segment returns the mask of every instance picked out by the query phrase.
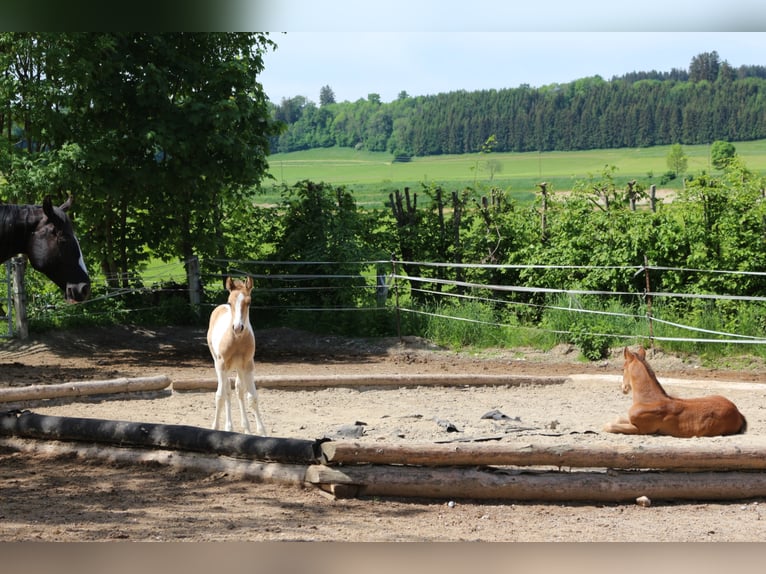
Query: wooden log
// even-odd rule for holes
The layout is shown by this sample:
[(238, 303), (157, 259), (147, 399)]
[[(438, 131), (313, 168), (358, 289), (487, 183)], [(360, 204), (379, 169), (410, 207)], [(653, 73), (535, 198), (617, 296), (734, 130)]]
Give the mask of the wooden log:
[(392, 464), (430, 466), (549, 466), (575, 468), (651, 469), (696, 471), (694, 470), (766, 470), (766, 442), (759, 445), (728, 445), (685, 442), (672, 445), (610, 446), (586, 446), (567, 444), (552, 445), (518, 444), (484, 444), (461, 443), (439, 444), (369, 444), (357, 442), (332, 442), (320, 445), (325, 462), (333, 464)]
[[(361, 375), (257, 376), (255, 380), (257, 388), (295, 389), (338, 386), (405, 387), (428, 386), (507, 386), (564, 384), (566, 377), (550, 377), (519, 375), (459, 374), (370, 374)], [(174, 391), (215, 391), (218, 383), (214, 377), (209, 378), (193, 378), (173, 381), (172, 387)]]
[(259, 482), (274, 482), (298, 485), (305, 484), (306, 465), (287, 464), (271, 462), (261, 462), (244, 459), (237, 459), (201, 453), (191, 453), (158, 449), (152, 450), (68, 442), (44, 441), (14, 438), (0, 438), (0, 447), (22, 452), (44, 456), (52, 456), (75, 455), (84, 459), (98, 460), (108, 463), (150, 464), (155, 463), (174, 468), (200, 471), (210, 473), (223, 472), (233, 477), (238, 477)]
[(12, 436), (45, 440), (91, 442), (124, 446), (174, 449), (287, 463), (310, 464), (319, 461), (321, 440), (307, 440), (257, 436), (184, 425), (171, 425), (95, 419), (39, 415), (28, 411), (9, 411), (0, 415), (0, 436)]
[(75, 382), (58, 384), (0, 388), (0, 402), (25, 401), (69, 397), (75, 397), (106, 394), (153, 391), (161, 390), (166, 388), (172, 383), (166, 375), (131, 378), (119, 378), (110, 380)]
[(614, 502), (633, 501), (641, 495), (653, 500), (734, 500), (766, 496), (766, 473), (730, 472), (680, 473), (670, 472), (594, 472), (590, 471), (533, 473), (525, 472), (501, 472), (485, 469), (407, 467), (397, 466), (364, 466), (333, 468), (321, 465), (308, 467), (306, 478), (308, 482), (339, 496), (341, 492), (353, 496), (417, 497), (447, 500), (466, 499), (561, 502), (573, 501), (592, 502)]
[[(685, 379), (669, 378), (663, 377), (660, 382), (666, 390), (678, 388), (683, 389), (715, 389), (748, 390), (762, 391), (764, 388), (764, 384), (759, 382), (755, 383), (739, 381), (733, 381), (705, 379)], [(572, 374), (567, 377), (567, 383), (595, 383), (604, 384), (605, 388), (619, 389), (622, 384), (622, 375), (590, 374)]]

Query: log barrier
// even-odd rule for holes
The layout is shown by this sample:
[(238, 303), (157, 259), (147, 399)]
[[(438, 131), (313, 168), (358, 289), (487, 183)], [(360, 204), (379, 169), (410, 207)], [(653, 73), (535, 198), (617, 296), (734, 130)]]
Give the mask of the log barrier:
[[(530, 384), (543, 385), (565, 384), (567, 377), (554, 377), (519, 375), (456, 374), (374, 374), (362, 375), (260, 376), (255, 378), (257, 388), (288, 389), (301, 389), (334, 386), (397, 388), (423, 386), (458, 386), (462, 385), (481, 386), (517, 386)], [(217, 381), (214, 377), (175, 380), (172, 384), (173, 391), (216, 391)]]
[(52, 441), (90, 442), (131, 447), (159, 448), (206, 453), (224, 456), (250, 458), (263, 461), (310, 464), (318, 461), (321, 455), (320, 440), (309, 440), (256, 436), (227, 431), (213, 430), (194, 426), (131, 422), (100, 419), (41, 415), (28, 411), (13, 410), (0, 413), (0, 436), (16, 437)]
[[(259, 481), (275, 481), (293, 484), (310, 484), (335, 497), (380, 496), (455, 499), (622, 502), (646, 496), (654, 500), (738, 500), (766, 496), (766, 444), (714, 445), (680, 440), (677, 445), (606, 446), (513, 444), (509, 443), (389, 444), (264, 437), (187, 426), (48, 416), (20, 410), (0, 411), (0, 445), (7, 448), (45, 454), (75, 453), (80, 456), (139, 463), (152, 462), (229, 474)], [(266, 381), (285, 388), (331, 384), (399, 386), (466, 384), (560, 384), (566, 379), (469, 375), (454, 377), (402, 376), (276, 378)], [(171, 383), (166, 376), (33, 387), (0, 389), (0, 395), (10, 401), (164, 389)]]
[(536, 472), (486, 468), (420, 467), (364, 465), (357, 467), (310, 466), (307, 473), (308, 482), (339, 498), (356, 497), (413, 497), (449, 500), (464, 499), (559, 502), (619, 502), (634, 501), (642, 495), (654, 500), (738, 500), (766, 496), (766, 473), (728, 472), (677, 473), (673, 472), (628, 472), (614, 471)]
[(760, 445), (718, 445), (714, 447), (680, 438), (676, 445), (605, 446), (601, 445), (588, 446), (567, 444), (542, 445), (526, 442), (519, 444), (478, 444), (468, 443), (446, 444), (389, 444), (329, 441), (320, 445), (325, 464), (338, 465), (362, 464), (442, 467), (469, 466), (507, 466), (581, 468), (601, 468), (631, 470), (651, 469), (684, 472), (711, 471), (766, 471), (766, 441)]
[(90, 460), (99, 460), (106, 463), (159, 464), (176, 469), (195, 470), (212, 474), (221, 472), (234, 477), (260, 482), (273, 482), (301, 486), (305, 485), (305, 477), (308, 466), (304, 464), (269, 462), (229, 457), (212, 454), (161, 449), (151, 449), (81, 443), (46, 441), (13, 437), (7, 438), (0, 437), (0, 445), (11, 450), (44, 456), (64, 456), (71, 455)]
[(59, 384), (34, 385), (21, 387), (12, 387), (0, 388), (0, 402), (30, 401), (57, 398), (68, 398), (106, 394), (157, 391), (167, 389), (172, 381), (165, 375), (158, 376), (131, 378), (122, 378), (100, 381), (70, 382)]

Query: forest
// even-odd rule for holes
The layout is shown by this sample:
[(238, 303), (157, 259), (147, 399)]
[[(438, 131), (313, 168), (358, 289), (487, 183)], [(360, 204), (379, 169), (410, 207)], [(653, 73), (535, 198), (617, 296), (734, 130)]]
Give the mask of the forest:
[(322, 147), (337, 146), (388, 152), (400, 157), (479, 152), (490, 136), (495, 136), (495, 152), (559, 151), (681, 144), (705, 144), (716, 140), (743, 141), (766, 138), (766, 67), (758, 65), (733, 68), (714, 51), (694, 56), (688, 70), (633, 72), (607, 80), (598, 76), (535, 88), (524, 85), (514, 88), (468, 92), (462, 91), (413, 97), (402, 91), (393, 102), (383, 103), (376, 93), (354, 102), (336, 102), (330, 86), (321, 87), (318, 105), (304, 96), (283, 99), (279, 104), (270, 103), (274, 117), (288, 126), (284, 132), (269, 139), (272, 152), (287, 152)]

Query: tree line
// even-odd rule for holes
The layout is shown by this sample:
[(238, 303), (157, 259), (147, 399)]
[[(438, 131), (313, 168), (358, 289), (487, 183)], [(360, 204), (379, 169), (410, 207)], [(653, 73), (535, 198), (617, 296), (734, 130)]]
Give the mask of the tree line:
[(279, 104), (271, 104), (273, 116), (289, 126), (284, 133), (271, 137), (272, 152), (288, 152), (320, 147), (337, 146), (387, 152), (403, 156), (475, 153), (492, 134), (496, 137), (495, 152), (560, 151), (661, 145), (710, 143), (715, 140), (750, 140), (766, 138), (766, 121), (763, 102), (766, 97), (766, 68), (759, 66), (732, 67), (714, 51), (694, 56), (688, 69), (668, 72), (633, 72), (607, 81), (597, 76), (535, 88), (525, 85), (510, 89), (463, 91), (411, 97), (404, 91), (391, 103), (381, 103), (378, 93), (353, 102), (336, 102), (329, 86), (322, 87), (319, 106), (304, 96), (283, 99)]

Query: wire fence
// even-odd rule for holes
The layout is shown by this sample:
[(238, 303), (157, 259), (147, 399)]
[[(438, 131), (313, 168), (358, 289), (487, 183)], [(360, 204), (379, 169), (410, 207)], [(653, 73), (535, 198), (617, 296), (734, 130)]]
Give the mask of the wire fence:
[[(566, 307), (549, 303), (540, 304), (419, 288), (412, 289), (431, 296), (448, 297), (485, 302), (497, 305), (536, 307), (541, 310), (552, 310), (579, 315), (596, 315), (644, 321), (647, 327), (646, 338), (656, 341), (726, 344), (766, 344), (766, 337), (718, 330), (707, 329), (664, 319), (651, 312), (653, 298), (680, 299), (694, 299), (724, 301), (742, 301), (766, 304), (766, 297), (702, 293), (684, 293), (656, 292), (648, 288), (641, 291), (613, 291), (521, 286), (515, 285), (494, 285), (428, 277), (416, 277), (394, 274), (394, 280), (454, 287), (497, 293), (559, 294), (569, 296), (573, 304)], [(652, 271), (667, 272), (725, 274), (734, 276), (745, 275), (766, 277), (766, 272), (756, 272), (664, 267), (647, 265), (633, 266), (502, 265), (468, 264), (453, 264), (425, 262), (399, 261), (398, 265), (420, 268), (438, 268), (449, 267), (467, 269), (532, 270), (580, 270), (589, 271), (600, 270), (633, 272), (634, 276)], [(582, 301), (582, 296), (605, 297), (635, 297), (647, 311), (643, 314), (627, 313), (585, 308), (578, 304)], [(416, 308), (400, 307), (400, 311), (442, 318), (497, 326), (518, 328), (518, 326), (440, 314)], [(653, 328), (655, 324), (666, 325), (688, 333), (713, 335), (718, 338), (690, 336), (670, 336), (654, 335)], [(615, 338), (635, 338), (635, 333), (611, 332), (586, 332), (587, 335)], [(546, 329), (547, 331), (559, 335), (571, 335), (571, 330)], [(545, 327), (535, 326), (537, 330), (546, 331)]]
[[(652, 291), (647, 273), (664, 273), (746, 275), (766, 277), (766, 273), (665, 267), (646, 265), (625, 266), (507, 265), (380, 260), (362, 261), (263, 261), (208, 259), (199, 262), (200, 275), (190, 282), (186, 275), (187, 261), (152, 267), (150, 272), (120, 278), (115, 282), (123, 287), (95, 286), (96, 295), (82, 305), (93, 308), (111, 301), (130, 298), (131, 305), (122, 304), (122, 313), (151, 312), (163, 298), (172, 297), (199, 302), (200, 315), (204, 315), (223, 300), (223, 284), (226, 276), (252, 277), (255, 283), (252, 308), (256, 311), (302, 313), (308, 314), (390, 312), (398, 318), (405, 314), (486, 325), (500, 328), (529, 329), (564, 336), (573, 334), (572, 329), (529, 325), (445, 313), (445, 308), (472, 302), (512, 311), (521, 307), (532, 308), (538, 313), (555, 311), (575, 318), (585, 316), (621, 319), (644, 326), (642, 336), (655, 341), (670, 341), (694, 343), (764, 345), (766, 340), (763, 333), (748, 333), (701, 327), (663, 316), (657, 305), (657, 300), (695, 299), (715, 301), (732, 301), (757, 305), (756, 313), (766, 308), (766, 296), (746, 296), (721, 293), (700, 293)], [(647, 276), (647, 288), (634, 291), (616, 291), (505, 284), (493, 284), (439, 277), (446, 268), (469, 270), (525, 271), (533, 270), (582, 271), (618, 271)], [(606, 301), (611, 298), (633, 299), (640, 313), (606, 310), (607, 304), (590, 304), (594, 301)], [(587, 335), (614, 338), (635, 338), (637, 333), (615, 330), (611, 332), (585, 331)], [(657, 326), (667, 327), (683, 335), (654, 333)], [(420, 270), (419, 275), (405, 273), (404, 268)], [(57, 305), (50, 305), (40, 312), (50, 312)], [(419, 304), (424, 299), (429, 301), (428, 305)], [(605, 325), (619, 325), (616, 321)]]

